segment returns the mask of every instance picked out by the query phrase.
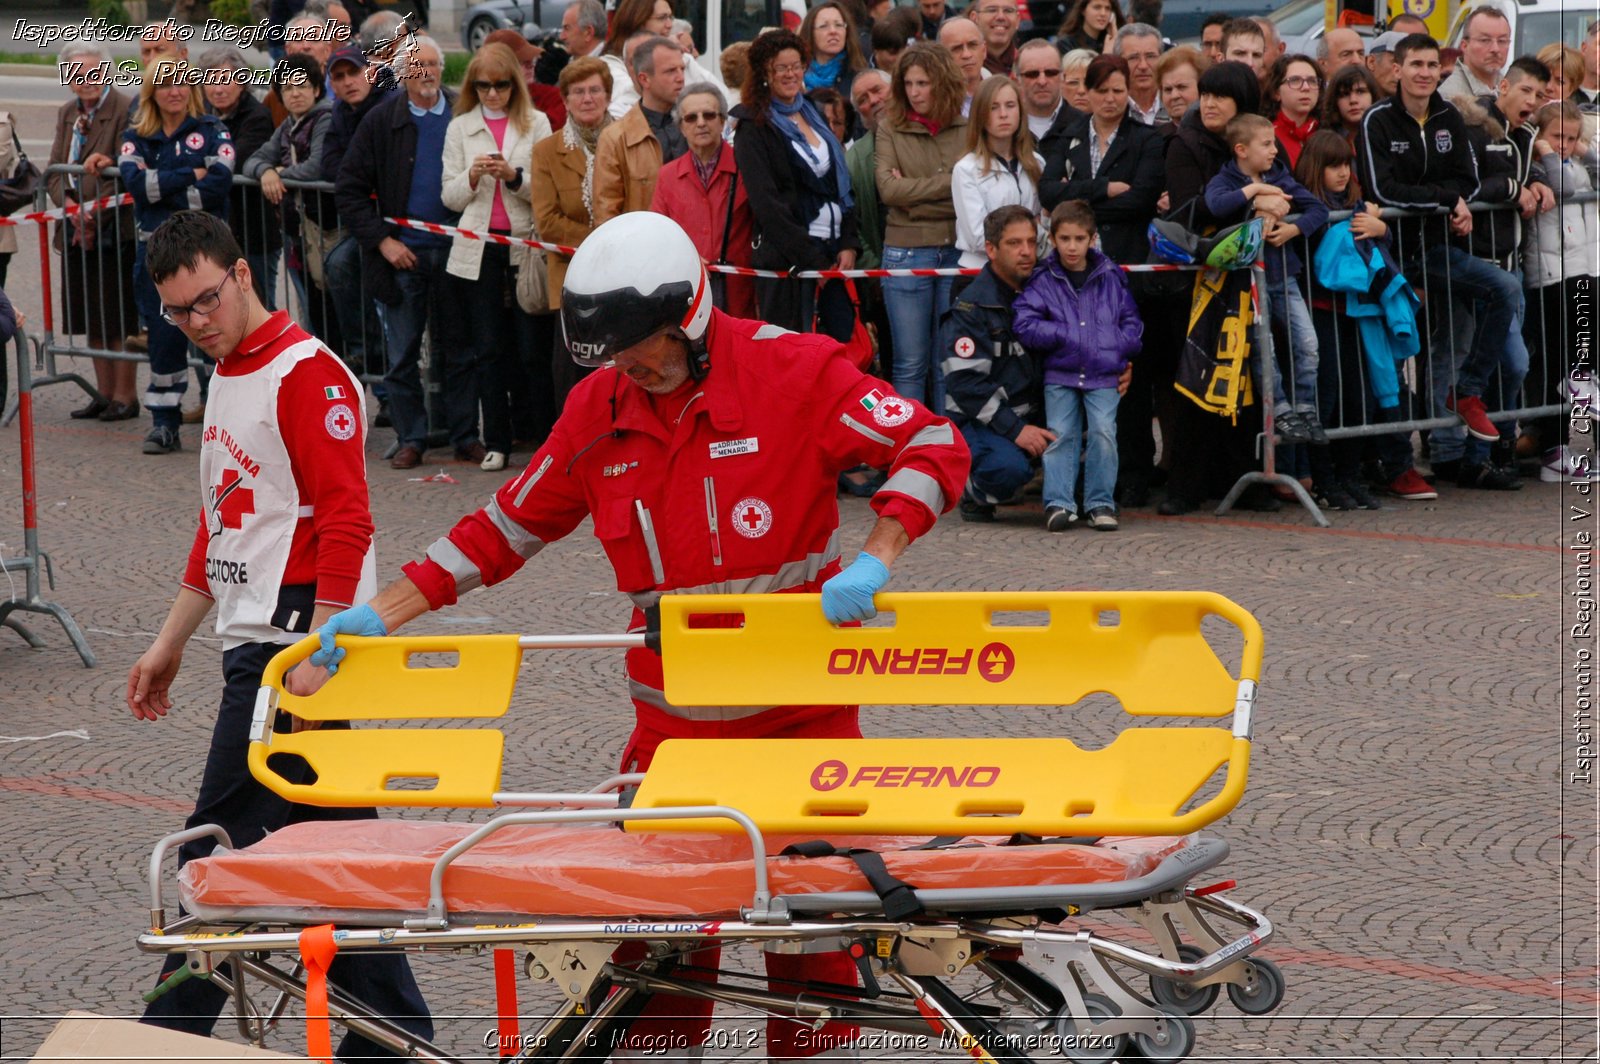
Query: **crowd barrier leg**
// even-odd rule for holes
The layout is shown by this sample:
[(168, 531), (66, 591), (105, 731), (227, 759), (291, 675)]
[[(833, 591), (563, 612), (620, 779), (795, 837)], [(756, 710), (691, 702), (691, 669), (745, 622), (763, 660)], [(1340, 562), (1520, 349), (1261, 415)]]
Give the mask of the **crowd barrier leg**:
[(1244, 492), (1254, 484), (1288, 487), (1319, 527), (1329, 527), (1329, 521), (1298, 479), (1276, 471), (1276, 448), (1273, 443), (1274, 431), (1274, 395), (1278, 370), (1272, 337), (1266, 280), (1263, 266), (1258, 263), (1251, 268), (1255, 312), (1256, 348), (1254, 355), (1263, 369), (1260, 401), (1263, 406), (1263, 434), (1261, 438), (1262, 469), (1248, 471), (1239, 478), (1215, 510), (1217, 517), (1226, 515)]
[(36, 650), (46, 645), (11, 615), (18, 612), (37, 613), (54, 617), (62, 626), (85, 666), (91, 668), (96, 666), (97, 660), (79, 627), (66, 609), (41, 597), (39, 575), (42, 566), (53, 591), (54, 578), (49, 556), (38, 547), (37, 508), (34, 474), (34, 452), (31, 367), (29, 359), (29, 338), (20, 329), (15, 338), (17, 374), (18, 408), (20, 414), (21, 476), (23, 491), (24, 555), (0, 559), (0, 566), (7, 574), (22, 573), (25, 579), (23, 596), (18, 597), (12, 588), (12, 597), (0, 603), (0, 626), (11, 627)]

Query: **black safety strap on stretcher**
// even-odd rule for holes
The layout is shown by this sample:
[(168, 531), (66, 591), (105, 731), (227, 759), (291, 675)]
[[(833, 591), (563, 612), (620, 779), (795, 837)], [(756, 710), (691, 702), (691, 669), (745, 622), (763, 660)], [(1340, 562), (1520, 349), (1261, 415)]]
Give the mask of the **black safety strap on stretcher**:
[[(778, 856), (799, 856), (809, 858), (835, 856), (848, 858), (854, 862), (874, 892), (879, 896), (885, 916), (892, 920), (900, 920), (922, 914), (925, 910), (915, 894), (916, 888), (889, 873), (881, 853), (872, 849), (839, 847), (823, 840), (812, 840), (786, 846)], [(906, 849), (919, 850), (946, 848), (959, 841), (964, 836), (947, 836), (931, 839), (926, 843)]]

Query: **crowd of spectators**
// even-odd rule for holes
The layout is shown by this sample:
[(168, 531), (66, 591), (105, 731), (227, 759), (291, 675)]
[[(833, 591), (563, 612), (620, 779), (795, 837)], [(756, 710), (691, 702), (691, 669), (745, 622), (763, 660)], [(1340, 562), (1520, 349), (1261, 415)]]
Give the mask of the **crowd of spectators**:
[[(163, 313), (142, 263), (144, 239), (174, 210), (203, 209), (230, 221), (269, 308), (281, 302), (373, 384), (395, 469), (415, 468), (440, 433), (457, 458), (499, 471), (542, 440), (579, 374), (555, 326), (566, 257), (394, 224), (393, 217), (575, 246), (613, 215), (650, 209), (678, 220), (708, 262), (769, 270), (983, 268), (977, 276), (900, 276), (864, 283), (716, 276), (714, 301), (728, 312), (850, 341), (861, 318), (875, 329), (881, 377), (958, 423), (975, 456), (962, 516), (989, 521), (1042, 463), (1048, 528), (1115, 528), (1118, 508), (1145, 506), (1164, 481), (1163, 513), (1192, 511), (1254, 465), (1264, 411), (1272, 413), (1280, 466), (1334, 508), (1379, 507), (1377, 495), (1432, 499), (1439, 483), (1512, 491), (1525, 471), (1556, 480), (1590, 475), (1553, 419), (1516, 419), (1515, 410), (1565, 401), (1588, 386), (1569, 371), (1594, 304), (1596, 122), (1600, 107), (1600, 43), (1592, 23), (1577, 42), (1513, 58), (1508, 21), (1492, 6), (1473, 13), (1454, 56), (1405, 15), (1369, 39), (1342, 27), (1320, 37), (1316, 55), (1288, 54), (1269, 20), (1209, 15), (1197, 47), (1177, 46), (1110, 0), (1076, 0), (1055, 36), (1021, 40), (1016, 0), (972, 0), (970, 8), (822, 0), (794, 32), (772, 28), (704, 63), (671, 0), (574, 1), (543, 46), (500, 30), (471, 57), (459, 89), (442, 84), (443, 50), (388, 11), (352, 20), (349, 4), (307, 0), (286, 26), (270, 92), (189, 82), (188, 69), (244, 69), (247, 56), (230, 46), (195, 55), (157, 27), (145, 36), (137, 98), (106, 84), (98, 45), (73, 43), (59, 57), (71, 94), (59, 111), (49, 163), (82, 168), (48, 180), (55, 203), (87, 202), (123, 187), (133, 207), (75, 216), (57, 227), (63, 329), (102, 351), (149, 351), (147, 454), (181, 448), (190, 349)], [(1123, 272), (1151, 260), (1150, 226), (1160, 219), (1200, 235), (1251, 233), (1263, 242), (1276, 364), (1231, 348), (1191, 276)], [(131, 362), (96, 359), (98, 398), (71, 416), (115, 421), (140, 415)], [(1402, 278), (1384, 306), (1324, 271), (1325, 260)], [(1413, 468), (1414, 434), (1381, 426), (1452, 413), (1461, 424), (1422, 435), (1432, 478)], [(1277, 498), (1258, 489), (1242, 505), (1275, 509)], [(1360, 426), (1372, 433), (1329, 441), (1328, 430)], [(1430, 213), (1384, 222), (1378, 207)], [(1226, 287), (1208, 305), (1224, 322)]]

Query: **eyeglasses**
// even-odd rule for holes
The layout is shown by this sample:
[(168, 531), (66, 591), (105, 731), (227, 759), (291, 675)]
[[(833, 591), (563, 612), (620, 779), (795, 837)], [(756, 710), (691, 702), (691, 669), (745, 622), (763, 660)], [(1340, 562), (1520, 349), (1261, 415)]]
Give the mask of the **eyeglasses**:
[(702, 122), (710, 122), (722, 120), (724, 116), (719, 112), (684, 113), (680, 117), (680, 121), (685, 124), (698, 124)]
[(237, 263), (228, 269), (221, 283), (213, 289), (189, 305), (172, 307), (162, 306), (161, 317), (171, 324), (179, 326), (186, 324), (193, 313), (209, 315), (220, 307), (222, 289), (235, 277)]
[(1488, 45), (1503, 48), (1509, 48), (1511, 41), (1510, 37), (1489, 37), (1477, 36), (1465, 38), (1469, 41), (1484, 45)]
[(1303, 89), (1313, 87), (1317, 85), (1317, 78), (1310, 76), (1286, 77), (1281, 84), (1285, 87), (1296, 89)]
[(994, 7), (984, 7), (977, 10), (977, 14), (991, 16), (998, 15), (1017, 16), (1019, 9), (1013, 6), (1003, 7)]
[(505, 92), (511, 90), (512, 82), (508, 80), (497, 80), (493, 81), (475, 80), (472, 85), (478, 93), (497, 92)]
[(805, 63), (795, 63), (791, 64), (774, 64), (771, 68), (771, 72), (773, 76), (779, 76), (799, 74), (803, 73), (805, 69)]
[(1061, 69), (1059, 68), (1027, 71), (1021, 71), (1019, 76), (1025, 80), (1048, 79), (1060, 78), (1061, 73)]

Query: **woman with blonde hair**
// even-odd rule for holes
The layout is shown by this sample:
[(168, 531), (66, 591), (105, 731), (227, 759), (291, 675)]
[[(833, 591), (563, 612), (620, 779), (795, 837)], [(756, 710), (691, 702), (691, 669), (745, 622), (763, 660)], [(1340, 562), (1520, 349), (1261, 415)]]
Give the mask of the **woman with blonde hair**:
[[(601, 130), (612, 121), (608, 108), (613, 85), (609, 64), (595, 57), (581, 57), (571, 60), (560, 72), (558, 84), (569, 117), (559, 136), (551, 136), (534, 145), (530, 172), (533, 224), (539, 240), (577, 248), (594, 229), (593, 186), (596, 147)], [(568, 392), (586, 372), (575, 364), (563, 345), (554, 342), (554, 314), (546, 316), (545, 328), (551, 331), (552, 413), (558, 415)], [(562, 286), (569, 257), (548, 251), (548, 289), (551, 312), (560, 309)]]
[[(529, 170), (534, 146), (552, 133), (548, 118), (532, 107), (518, 57), (505, 44), (493, 43), (482, 46), (469, 62), (444, 141), (441, 198), (446, 208), (460, 213), (462, 228), (521, 238), (533, 232)], [(465, 320), (481, 414), (485, 454), (480, 463), (485, 472), (504, 469), (512, 445), (514, 424), (524, 429), (524, 437), (547, 431), (554, 416), (548, 405), (549, 380), (542, 381), (543, 417), (537, 417), (526, 366), (534, 364), (534, 321), (516, 305), (516, 278), (509, 246), (455, 236), (447, 264)]]
[[(144, 399), (154, 424), (143, 445), (145, 455), (169, 454), (180, 449), (181, 401), (187, 389), (187, 341), (181, 329), (164, 318), (161, 301), (144, 263), (148, 238), (168, 217), (180, 210), (202, 209), (226, 221), (233, 172), (237, 161), (231, 135), (218, 117), (206, 113), (198, 72), (181, 60), (161, 56), (147, 67), (130, 128), (123, 134), (118, 166), (123, 185), (132, 196), (139, 237), (135, 253), (134, 298), (149, 331), (150, 376)], [(232, 270), (224, 285), (253, 279), (235, 277)]]
[[(1545, 96), (1545, 102), (1559, 102), (1572, 97), (1582, 85), (1586, 70), (1582, 53), (1573, 47), (1557, 42), (1543, 46), (1535, 57), (1550, 70), (1551, 76)], [(1597, 133), (1600, 129), (1600, 114), (1581, 107), (1582, 121), (1579, 154), (1593, 159)]]
[(1085, 77), (1088, 65), (1101, 53), (1080, 48), (1067, 52), (1063, 57), (1061, 74), (1063, 98), (1068, 105), (1081, 112), (1088, 112), (1088, 95), (1085, 83)]
[[(875, 139), (875, 170), (881, 204), (886, 210), (883, 267), (892, 269), (956, 267), (960, 257), (956, 246), (956, 212), (952, 192), (952, 172), (966, 149), (966, 120), (962, 114), (966, 83), (948, 51), (937, 45), (919, 41), (900, 55), (891, 86), (891, 100), (881, 118)], [(886, 277), (883, 287), (895, 352), (893, 382), (901, 395), (922, 402), (934, 411), (943, 409), (943, 387), (936, 344), (938, 325), (950, 305), (952, 277)]]
[[(956, 216), (956, 240), (962, 268), (980, 268), (987, 263), (984, 232), (985, 220), (995, 209), (1014, 204), (1024, 207), (1037, 219), (1040, 212), (1038, 185), (1045, 160), (1038, 154), (1022, 108), (1020, 87), (1010, 78), (998, 75), (986, 79), (972, 102), (966, 132), (967, 153), (955, 165), (952, 175), (952, 192)], [(955, 289), (961, 287), (966, 278), (957, 278)]]

